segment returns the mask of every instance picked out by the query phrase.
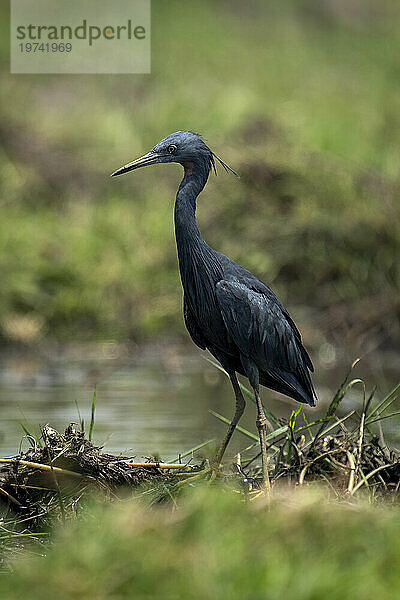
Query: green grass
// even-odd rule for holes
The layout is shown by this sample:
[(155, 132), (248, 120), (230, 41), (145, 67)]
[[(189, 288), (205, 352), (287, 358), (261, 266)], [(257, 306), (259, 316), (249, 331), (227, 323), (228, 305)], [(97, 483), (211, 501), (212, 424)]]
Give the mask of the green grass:
[[(0, 58), (4, 66), (0, 107), (0, 269), (3, 277), (0, 293), (0, 335), (10, 340), (35, 341), (44, 335), (60, 338), (137, 338), (180, 327), (180, 290), (173, 237), (172, 202), (180, 174), (179, 167), (156, 167), (113, 181), (107, 177), (115, 168), (148, 150), (160, 137), (178, 128), (202, 131), (213, 148), (243, 176), (239, 181), (222, 173), (218, 179), (212, 178), (199, 203), (199, 225), (208, 241), (269, 281), (290, 306), (309, 305), (313, 312), (338, 309), (328, 321), (333, 330), (356, 325), (355, 333), (385, 329), (396, 339), (400, 332), (393, 325), (398, 315), (400, 218), (398, 198), (400, 125), (398, 69), (397, 61), (400, 39), (397, 23), (400, 13), (397, 1), (365, 0), (321, 4), (315, 1), (253, 2), (188, 3), (152, 1), (152, 74), (139, 76), (14, 76), (7, 74), (8, 47), (0, 42)], [(3, 28), (8, 17), (3, 6)]]
[(0, 594), (8, 599), (28, 597), (40, 600), (93, 598), (97, 600), (131, 598), (207, 598), (297, 600), (376, 600), (391, 600), (396, 597), (400, 583), (398, 566), (400, 558), (400, 515), (398, 506), (377, 506), (329, 503), (317, 489), (301, 492), (282, 493), (275, 498), (270, 511), (263, 502), (247, 502), (227, 488), (204, 488), (190, 494), (180, 502), (178, 508), (146, 508), (134, 501), (90, 508), (85, 518), (78, 523), (59, 531), (47, 557), (16, 561), (13, 573), (0, 577)]

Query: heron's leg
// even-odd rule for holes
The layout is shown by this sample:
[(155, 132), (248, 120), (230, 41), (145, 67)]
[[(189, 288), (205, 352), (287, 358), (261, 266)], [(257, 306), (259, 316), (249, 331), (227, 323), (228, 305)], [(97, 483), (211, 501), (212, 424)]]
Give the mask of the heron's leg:
[(215, 459), (215, 467), (219, 466), (221, 462), (227, 446), (238, 423), (240, 419), (243, 414), (245, 407), (245, 401), (240, 389), (238, 381), (235, 373), (230, 374), (230, 378), (235, 394), (236, 402), (236, 406), (235, 413), (227, 432), (223, 440)]
[(262, 463), (263, 487), (269, 494), (270, 490), (270, 482), (268, 468), (268, 462), (266, 448), (266, 431), (267, 421), (262, 404), (258, 389), (254, 389), (255, 396), (257, 407), (257, 412), (258, 412), (256, 424), (259, 432), (260, 443)]

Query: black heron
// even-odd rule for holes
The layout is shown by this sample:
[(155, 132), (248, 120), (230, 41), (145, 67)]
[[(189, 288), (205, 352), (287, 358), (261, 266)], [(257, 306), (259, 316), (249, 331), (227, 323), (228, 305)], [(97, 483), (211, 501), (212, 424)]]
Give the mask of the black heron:
[(246, 375), (254, 391), (258, 414), (256, 423), (259, 433), (264, 485), (269, 488), (266, 446), (266, 419), (259, 393), (260, 384), (286, 395), (299, 402), (315, 406), (316, 395), (310, 376), (313, 366), (308, 354), (303, 345), (299, 331), (285, 308), (270, 288), (249, 271), (209, 246), (202, 237), (196, 222), (196, 200), (206, 183), (217, 159), (226, 170), (233, 170), (217, 157), (198, 134), (186, 131), (178, 131), (167, 136), (145, 155), (115, 171), (112, 176), (119, 175), (147, 165), (176, 162), (184, 167), (184, 175), (176, 195), (175, 208), (175, 231), (180, 273), (184, 292), (184, 320), (190, 336), (196, 345), (212, 354), (229, 374), (236, 398), (236, 411), (215, 459), (215, 469), (219, 466), (230, 439), (244, 411), (245, 402), (238, 383), (236, 373)]

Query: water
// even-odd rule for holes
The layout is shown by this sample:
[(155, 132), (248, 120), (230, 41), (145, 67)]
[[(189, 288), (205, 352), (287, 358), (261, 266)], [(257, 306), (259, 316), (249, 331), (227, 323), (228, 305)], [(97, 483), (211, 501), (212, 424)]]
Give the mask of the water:
[[(0, 356), (0, 456), (14, 455), (18, 450), (23, 433), (22, 425), (37, 435), (40, 425), (49, 424), (61, 432), (70, 421), (79, 422), (78, 408), (88, 427), (90, 416), (90, 407), (95, 384), (97, 393), (94, 441), (110, 452), (141, 456), (159, 455), (165, 460), (174, 459), (181, 453), (211, 438), (215, 439), (210, 449), (216, 446), (226, 430), (226, 426), (209, 413), (210, 408), (227, 417), (232, 417), (234, 405), (233, 396), (228, 379), (205, 360), (206, 355), (193, 347), (170, 342), (166, 345), (128, 351), (112, 344), (95, 347), (60, 348), (32, 353), (9, 352)], [(330, 354), (324, 348), (317, 358), (315, 383), (320, 400), (320, 409), (303, 408), (308, 419), (312, 419), (319, 416), (342, 380), (347, 367), (328, 360)], [(394, 357), (385, 357), (357, 367), (355, 375), (365, 377), (370, 386), (378, 383), (380, 397), (397, 383)], [(264, 389), (262, 395), (265, 403), (276, 415), (288, 418), (297, 403)], [(255, 411), (253, 403), (249, 403), (240, 425), (255, 433)], [(359, 407), (362, 397), (360, 388), (347, 396), (342, 408), (343, 412)], [(231, 454), (248, 446), (249, 439), (237, 432), (229, 449)], [(389, 420), (384, 423), (390, 441), (400, 441), (398, 421), (394, 424)]]

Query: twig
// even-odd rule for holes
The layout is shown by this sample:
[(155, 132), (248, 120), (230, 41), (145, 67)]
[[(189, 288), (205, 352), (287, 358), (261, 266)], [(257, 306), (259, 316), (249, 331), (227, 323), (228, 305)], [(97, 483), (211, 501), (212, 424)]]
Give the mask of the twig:
[(15, 498), (5, 490), (4, 489), (0, 487), (0, 494), (7, 498), (10, 501), (19, 507), (22, 507), (22, 504)]
[(193, 466), (176, 463), (170, 463), (172, 464), (155, 462), (147, 463), (133, 463), (126, 461), (126, 465), (136, 468), (155, 468), (167, 470), (170, 469), (181, 469), (192, 470)]
[(51, 488), (37, 486), (33, 486), (25, 484), (11, 483), (7, 483), (12, 487), (14, 487), (18, 489), (28, 489), (44, 491), (55, 491)]
[(369, 474), (365, 476), (363, 480), (358, 483), (354, 488), (352, 494), (353, 496), (357, 490), (373, 476), (380, 471), (389, 467), (393, 466), (392, 463), (388, 463), (377, 468), (370, 472)]
[(357, 481), (358, 473), (359, 468), (361, 460), (362, 449), (364, 434), (364, 428), (366, 412), (364, 409), (363, 412), (361, 416), (359, 432), (359, 436), (357, 446), (357, 456), (354, 473), (354, 480)]
[(326, 457), (332, 454), (343, 452), (343, 448), (337, 448), (326, 452), (319, 455), (313, 460), (305, 465), (302, 470), (299, 477), (299, 482), (298, 480), (299, 485), (303, 485), (304, 481), (305, 475), (310, 466), (311, 466), (321, 459)]
[(356, 466), (353, 454), (349, 451), (346, 452), (350, 468), (350, 472), (348, 484), (347, 488), (347, 492), (351, 495), (353, 493), (354, 481), (355, 483)]
[(66, 475), (83, 479), (84, 475), (80, 473), (68, 470), (39, 463), (36, 463), (19, 459), (0, 458), (0, 463), (6, 463), (25, 466), (45, 471), (53, 471), (62, 475)]

